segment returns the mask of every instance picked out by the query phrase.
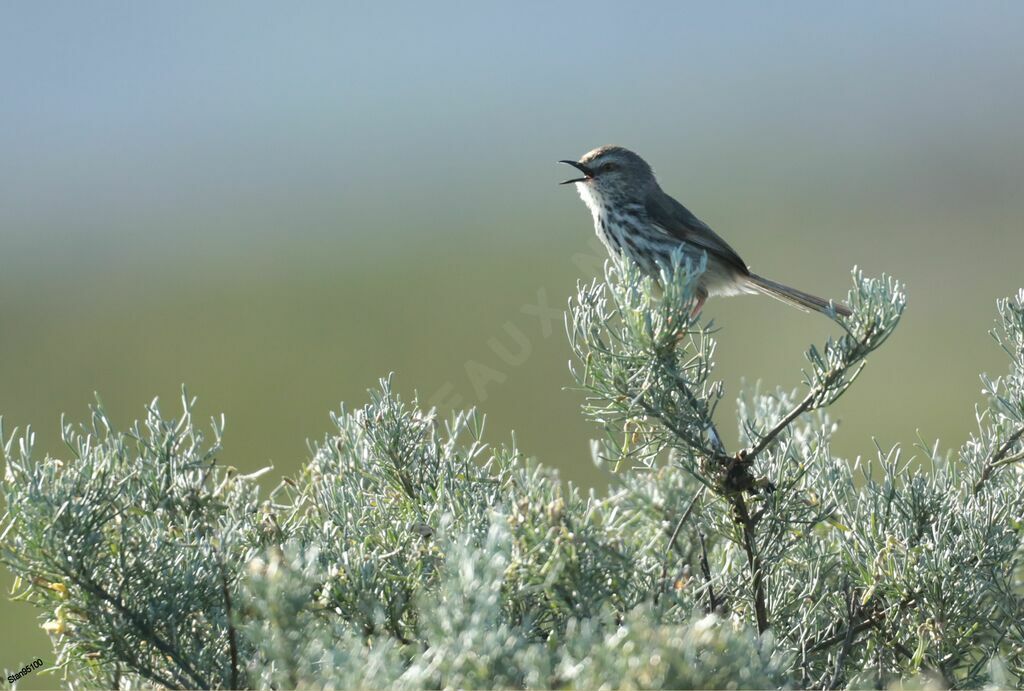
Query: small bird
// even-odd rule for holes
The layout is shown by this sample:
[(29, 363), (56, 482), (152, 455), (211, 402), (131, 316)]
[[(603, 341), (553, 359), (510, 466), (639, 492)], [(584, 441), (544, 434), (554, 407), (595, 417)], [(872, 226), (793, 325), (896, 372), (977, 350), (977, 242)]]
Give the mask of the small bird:
[(632, 258), (647, 275), (657, 276), (657, 262), (668, 264), (673, 251), (682, 245), (684, 254), (697, 261), (706, 253), (707, 259), (706, 270), (699, 280), (694, 314), (699, 313), (707, 296), (727, 296), (748, 293), (761, 293), (805, 310), (849, 316), (852, 312), (844, 304), (826, 300), (752, 273), (734, 249), (685, 207), (661, 189), (650, 166), (636, 153), (619, 146), (602, 146), (587, 153), (579, 161), (567, 160), (559, 161), (577, 168), (584, 176), (564, 181), (560, 184), (575, 184), (581, 197), (593, 215), (595, 232), (611, 253)]

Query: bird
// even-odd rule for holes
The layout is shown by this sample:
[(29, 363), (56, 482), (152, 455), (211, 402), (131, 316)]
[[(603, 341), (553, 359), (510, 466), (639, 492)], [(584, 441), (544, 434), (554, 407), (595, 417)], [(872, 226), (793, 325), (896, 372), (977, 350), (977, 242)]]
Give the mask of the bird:
[(662, 190), (650, 165), (636, 153), (621, 146), (605, 145), (592, 150), (578, 160), (559, 160), (577, 169), (583, 176), (563, 181), (559, 184), (574, 184), (580, 196), (592, 214), (596, 234), (612, 255), (628, 257), (637, 263), (645, 274), (658, 278), (659, 264), (670, 265), (672, 253), (682, 246), (683, 255), (697, 262), (706, 254), (706, 269), (698, 280), (694, 315), (699, 315), (708, 296), (729, 296), (743, 294), (764, 294), (805, 311), (818, 312), (830, 317), (851, 315), (850, 309), (840, 302), (830, 301), (755, 274), (731, 246), (682, 204)]

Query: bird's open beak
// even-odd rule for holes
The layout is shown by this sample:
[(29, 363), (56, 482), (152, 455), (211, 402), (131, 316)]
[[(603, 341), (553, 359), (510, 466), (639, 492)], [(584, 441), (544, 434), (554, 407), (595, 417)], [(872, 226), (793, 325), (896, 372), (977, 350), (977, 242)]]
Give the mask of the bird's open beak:
[(585, 182), (589, 180), (593, 177), (592, 171), (586, 166), (576, 161), (570, 160), (562, 160), (558, 162), (570, 165), (582, 172), (584, 177), (565, 180), (559, 184), (569, 184), (579, 182)]

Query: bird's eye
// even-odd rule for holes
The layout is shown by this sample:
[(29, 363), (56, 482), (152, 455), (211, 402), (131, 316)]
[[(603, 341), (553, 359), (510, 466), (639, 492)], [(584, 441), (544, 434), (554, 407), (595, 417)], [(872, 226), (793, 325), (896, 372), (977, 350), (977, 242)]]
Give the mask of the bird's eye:
[(617, 167), (615, 163), (609, 162), (603, 164), (600, 168), (602, 172), (607, 172), (613, 170)]

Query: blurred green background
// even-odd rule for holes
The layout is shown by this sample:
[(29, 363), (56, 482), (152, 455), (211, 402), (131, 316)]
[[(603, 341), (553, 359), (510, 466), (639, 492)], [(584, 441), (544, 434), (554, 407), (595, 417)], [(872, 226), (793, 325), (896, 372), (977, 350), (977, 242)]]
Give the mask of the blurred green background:
[[(572, 190), (555, 185), (568, 172), (554, 162), (607, 142), (630, 146), (652, 162), (663, 185), (729, 240), (757, 272), (825, 296), (845, 295), (852, 265), (907, 281), (911, 300), (904, 324), (834, 411), (843, 423), (835, 447), (849, 458), (921, 436), (955, 448), (972, 429), (979, 371), (1001, 372), (1005, 364), (985, 331), (993, 324), (995, 300), (1024, 286), (1024, 127), (1024, 5), (1017, 3), (736, 4), (622, 3), (450, 4), (43, 2), (0, 5), (0, 406), (7, 428), (34, 424), (39, 452), (59, 454), (58, 416), (82, 419), (96, 390), (115, 419), (127, 426), (154, 395), (173, 413), (182, 382), (200, 397), (199, 414), (227, 413), (225, 462), (249, 470), (271, 463), (282, 473), (294, 472), (307, 457), (305, 439), (322, 437), (340, 400), (358, 407), (377, 378), (394, 370), (398, 389), (446, 407), (478, 405), (489, 414), (489, 439), (506, 441), (515, 428), (520, 446), (578, 483), (604, 485), (588, 459), (592, 428), (578, 416), (579, 394), (572, 392), (560, 309), (598, 260), (588, 213)], [(705, 311), (720, 326), (719, 371), (732, 397), (745, 381), (796, 387), (805, 347), (836, 331), (827, 321), (761, 297), (711, 301)], [(53, 663), (50, 647), (30, 607), (3, 602), (0, 666), (15, 669), (37, 657)], [(24, 688), (54, 686), (56, 679), (35, 674)]]

